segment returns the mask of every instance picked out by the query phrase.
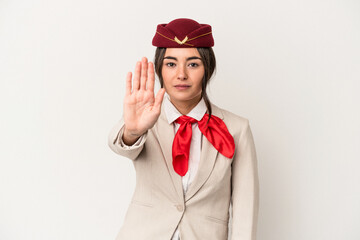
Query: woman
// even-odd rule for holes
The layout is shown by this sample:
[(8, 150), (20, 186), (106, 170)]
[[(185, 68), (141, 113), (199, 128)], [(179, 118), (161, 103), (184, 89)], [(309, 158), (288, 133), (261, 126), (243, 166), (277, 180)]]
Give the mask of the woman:
[[(206, 87), (214, 71), (216, 62), (212, 47), (214, 43), (210, 25), (202, 24), (190, 19), (181, 18), (174, 20), (167, 24), (159, 24), (152, 43), (157, 47), (155, 58), (155, 66), (145, 58), (136, 64), (133, 80), (131, 71), (127, 74), (123, 117), (113, 128), (109, 135), (109, 146), (115, 152), (132, 160), (136, 171), (136, 187), (122, 227), (116, 239), (139, 240), (147, 239), (156, 240), (212, 240), (226, 240), (230, 235), (232, 240), (254, 240), (256, 236), (259, 188), (255, 147), (248, 119), (222, 109), (211, 103), (206, 93)], [(154, 97), (155, 70), (162, 87)], [(229, 232), (229, 206), (232, 219)]]

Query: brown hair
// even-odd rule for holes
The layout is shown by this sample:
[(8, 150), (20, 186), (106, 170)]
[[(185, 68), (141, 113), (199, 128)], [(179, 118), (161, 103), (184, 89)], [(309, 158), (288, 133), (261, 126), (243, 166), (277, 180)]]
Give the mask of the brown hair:
[[(209, 113), (209, 119), (210, 119), (212, 112), (210, 101), (207, 94), (206, 89), (207, 86), (211, 78), (212, 77), (216, 67), (216, 60), (214, 52), (212, 48), (210, 47), (206, 47), (204, 48), (197, 48), (198, 51), (201, 57), (201, 59), (204, 65), (204, 68), (205, 72), (202, 81), (202, 91), (201, 95), (203, 98), (205, 102), (207, 109)], [(163, 82), (162, 69), (164, 57), (166, 50), (166, 48), (157, 47), (156, 49), (154, 61), (155, 67), (155, 71), (159, 78), (160, 84), (162, 88), (164, 84)]]

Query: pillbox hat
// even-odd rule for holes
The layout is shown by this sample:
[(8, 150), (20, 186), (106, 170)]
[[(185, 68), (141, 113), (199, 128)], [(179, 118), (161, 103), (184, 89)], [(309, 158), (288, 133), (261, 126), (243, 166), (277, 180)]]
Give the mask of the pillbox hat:
[(210, 25), (206, 24), (201, 24), (192, 19), (184, 18), (179, 18), (172, 21), (167, 24), (158, 24), (155, 35), (152, 41), (152, 45), (157, 47), (174, 48), (204, 47), (210, 47), (214, 46), (214, 40), (212, 34), (212, 29)]

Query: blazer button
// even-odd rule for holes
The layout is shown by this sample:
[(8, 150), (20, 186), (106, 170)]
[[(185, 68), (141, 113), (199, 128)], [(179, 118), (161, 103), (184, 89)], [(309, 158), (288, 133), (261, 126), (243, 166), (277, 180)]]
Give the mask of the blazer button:
[(179, 204), (179, 205), (176, 206), (177, 210), (180, 212), (182, 212), (184, 210), (183, 206)]

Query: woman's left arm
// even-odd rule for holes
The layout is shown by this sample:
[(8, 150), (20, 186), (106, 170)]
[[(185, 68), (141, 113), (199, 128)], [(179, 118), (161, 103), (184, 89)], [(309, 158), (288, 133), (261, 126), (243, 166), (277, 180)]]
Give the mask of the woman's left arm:
[(257, 159), (254, 141), (248, 120), (247, 119), (245, 127), (240, 135), (239, 140), (232, 164), (232, 195), (231, 199), (232, 207), (232, 229), (231, 240), (255, 240), (256, 238), (257, 225), (259, 201), (259, 185), (257, 165)]

